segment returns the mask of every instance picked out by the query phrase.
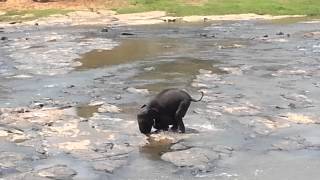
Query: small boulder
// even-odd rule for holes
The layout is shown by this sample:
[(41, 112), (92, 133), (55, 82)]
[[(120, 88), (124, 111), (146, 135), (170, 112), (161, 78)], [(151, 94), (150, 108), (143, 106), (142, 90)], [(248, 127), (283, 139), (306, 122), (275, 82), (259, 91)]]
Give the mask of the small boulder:
[(3, 36), (3, 37), (0, 38), (0, 40), (4, 41), (9, 39), (8, 38), (8, 37)]
[(179, 167), (186, 167), (197, 168), (203, 170), (207, 170), (210, 166), (210, 162), (221, 159), (220, 158), (220, 154), (217, 152), (202, 148), (201, 148), (196, 147), (185, 150), (172, 152), (168, 152), (162, 155), (161, 158), (166, 161), (170, 162)]
[(73, 179), (71, 178), (77, 174), (77, 172), (76, 171), (70, 168), (65, 165), (56, 165), (54, 166), (42, 169), (40, 169), (37, 173), (39, 176), (44, 177), (50, 178), (53, 179), (60, 180)]
[(102, 160), (104, 161), (99, 161), (93, 162), (93, 168), (98, 171), (104, 171), (108, 173), (113, 173), (115, 169), (119, 168), (127, 163), (127, 161), (125, 160)]

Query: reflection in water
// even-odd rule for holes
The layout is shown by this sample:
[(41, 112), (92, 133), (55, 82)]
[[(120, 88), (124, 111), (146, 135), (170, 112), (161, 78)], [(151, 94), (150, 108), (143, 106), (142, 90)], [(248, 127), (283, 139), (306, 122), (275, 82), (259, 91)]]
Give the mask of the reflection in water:
[(92, 117), (94, 113), (98, 112), (98, 110), (99, 106), (95, 106), (83, 105), (85, 106), (80, 106), (76, 108), (77, 115), (80, 117), (87, 118), (88, 118)]
[(182, 57), (184, 58), (178, 58), (174, 61), (169, 61), (156, 65), (155, 70), (151, 71), (146, 71), (136, 76), (135, 79), (142, 80), (149, 80), (149, 82), (139, 87), (145, 89), (156, 92), (164, 88), (173, 87), (181, 87), (187, 86), (192, 79), (199, 73), (199, 69), (211, 70), (213, 73), (220, 74), (226, 73), (213, 65), (214, 61), (210, 61), (193, 58), (188, 58)]
[(215, 73), (220, 74), (224, 72), (220, 70), (220, 69), (213, 66), (212, 66), (214, 62), (213, 61), (209, 61), (193, 58), (187, 58), (183, 57), (181, 58), (177, 58), (177, 60), (173, 61), (166, 62), (158, 65), (154, 71), (150, 71), (145, 73), (141, 76), (140, 77), (153, 79), (162, 78), (166, 78), (164, 79), (180, 76), (185, 77), (189, 77), (193, 78), (193, 76), (199, 73), (199, 69), (204, 69), (213, 71), (213, 73)]
[(146, 157), (151, 160), (161, 160), (161, 155), (167, 152), (169, 152), (171, 145), (170, 143), (158, 143), (155, 142), (148, 144), (142, 147), (140, 147), (140, 153)]
[(126, 39), (121, 42), (120, 45), (111, 50), (95, 50), (88, 53), (84, 54), (82, 58), (78, 60), (83, 64), (76, 69), (81, 70), (96, 68), (113, 65), (123, 64), (140, 60), (142, 60), (148, 57), (154, 56), (162, 52), (165, 52), (169, 50), (168, 48), (169, 46), (171, 50), (175, 46), (171, 44), (170, 39), (159, 40), (153, 39), (147, 40), (149, 39)]

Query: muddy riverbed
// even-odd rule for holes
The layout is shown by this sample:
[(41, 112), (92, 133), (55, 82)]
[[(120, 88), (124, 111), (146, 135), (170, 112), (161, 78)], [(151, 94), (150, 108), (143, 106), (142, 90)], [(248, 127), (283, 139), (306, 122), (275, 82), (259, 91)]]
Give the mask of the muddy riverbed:
[[(127, 27), (123, 26), (34, 26), (30, 25), (1, 28), (0, 56), (0, 179), (183, 179), (237, 179), (241, 180), (260, 179), (319, 179), (320, 153), (320, 113), (319, 109), (320, 67), (320, 22), (300, 18), (271, 21), (237, 21), (194, 23), (175, 23)], [(202, 102), (192, 104), (184, 120), (187, 130), (186, 134), (177, 134), (170, 132), (155, 134), (148, 138), (140, 134), (136, 121), (136, 114), (140, 107), (159, 91), (169, 87), (177, 87), (187, 90), (195, 99), (200, 96), (199, 90), (206, 93)]]

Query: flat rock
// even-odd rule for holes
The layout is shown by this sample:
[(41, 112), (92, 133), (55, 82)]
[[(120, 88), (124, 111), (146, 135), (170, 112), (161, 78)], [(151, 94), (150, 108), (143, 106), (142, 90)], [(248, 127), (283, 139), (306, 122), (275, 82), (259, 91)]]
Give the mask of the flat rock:
[(1, 129), (0, 130), (0, 137), (7, 137), (9, 135), (8, 131)]
[(17, 164), (22, 162), (22, 161), (27, 157), (23, 154), (12, 152), (8, 152), (4, 151), (6, 152), (0, 152), (0, 167), (15, 167)]
[(289, 151), (296, 150), (306, 149), (310, 147), (311, 148), (314, 146), (304, 138), (300, 137), (301, 136), (297, 136), (295, 137), (289, 137), (285, 138), (282, 140), (276, 143), (272, 144), (273, 150), (285, 151)]
[(202, 148), (194, 147), (196, 148), (192, 148), (185, 150), (172, 152), (168, 152), (162, 155), (161, 158), (166, 161), (170, 162), (179, 167), (191, 167), (198, 168), (203, 170), (208, 169), (209, 166), (210, 168), (210, 162), (211, 162), (220, 158), (220, 154), (217, 152)]
[(103, 161), (99, 161), (93, 162), (93, 167), (95, 170), (108, 172), (109, 173), (113, 173), (115, 169), (119, 168), (127, 163), (127, 161), (125, 160), (101, 160)]
[(100, 106), (104, 104), (106, 102), (102, 101), (93, 101), (88, 104), (90, 106)]
[(180, 150), (185, 150), (189, 148), (190, 147), (183, 145), (185, 144), (178, 143), (176, 144), (174, 144), (174, 145), (170, 147), (170, 149), (175, 151)]
[(125, 90), (131, 93), (136, 94), (148, 95), (149, 93), (150, 92), (146, 89), (137, 89), (133, 87), (130, 87)]
[(98, 108), (98, 112), (101, 113), (109, 112), (112, 113), (120, 113), (121, 111), (122, 110), (118, 107), (114, 105), (110, 104), (103, 104), (102, 106)]
[(299, 124), (313, 124), (318, 122), (311, 117), (303, 114), (292, 113), (288, 113), (284, 115), (281, 115), (282, 118), (290, 122), (296, 123)]
[(249, 104), (247, 105), (240, 106), (228, 107), (223, 107), (223, 110), (227, 113), (237, 116), (245, 116), (258, 115), (256, 114), (260, 113), (260, 108), (256, 106)]
[(6, 175), (5, 180), (53, 180), (45, 177), (42, 177), (34, 173), (32, 173), (28, 172), (28, 173), (15, 174), (13, 175), (7, 176)]
[(23, 134), (12, 134), (10, 138), (10, 142), (11, 141), (15, 143), (21, 143), (29, 139), (29, 137), (27, 135)]
[(58, 180), (62, 180), (73, 179), (71, 178), (77, 174), (77, 172), (76, 171), (70, 168), (65, 165), (56, 165), (54, 166), (42, 169), (37, 172), (38, 175), (42, 177), (45, 177)]

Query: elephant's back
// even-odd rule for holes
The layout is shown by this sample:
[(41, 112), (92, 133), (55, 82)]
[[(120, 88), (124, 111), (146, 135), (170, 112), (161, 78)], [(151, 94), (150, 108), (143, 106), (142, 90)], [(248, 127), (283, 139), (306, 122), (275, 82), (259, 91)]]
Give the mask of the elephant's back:
[(182, 90), (178, 89), (166, 89), (158, 94), (154, 99), (154, 101), (157, 101), (157, 103), (163, 111), (166, 111), (167, 113), (172, 112), (170, 113), (175, 113), (179, 105), (182, 101), (189, 101), (191, 100), (191, 96), (189, 94)]

